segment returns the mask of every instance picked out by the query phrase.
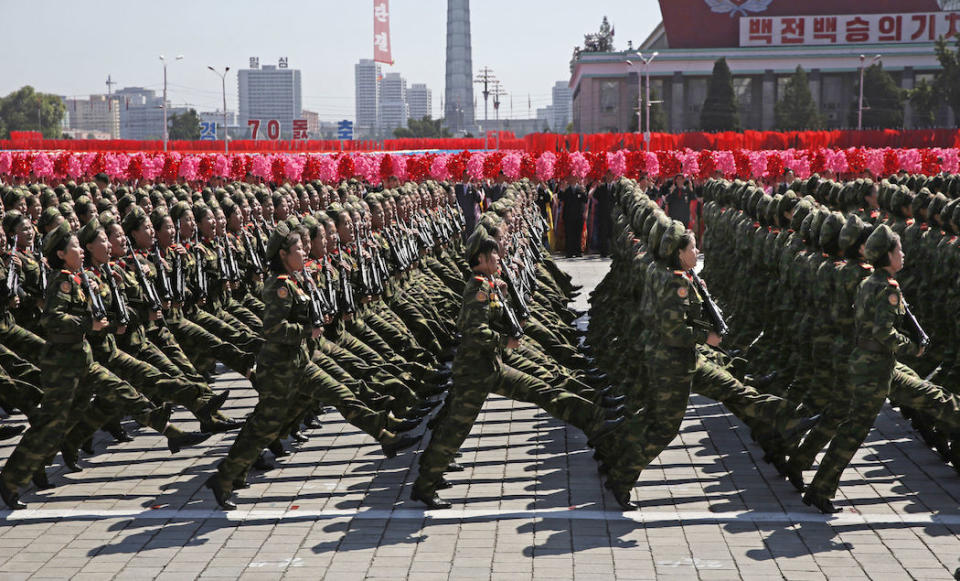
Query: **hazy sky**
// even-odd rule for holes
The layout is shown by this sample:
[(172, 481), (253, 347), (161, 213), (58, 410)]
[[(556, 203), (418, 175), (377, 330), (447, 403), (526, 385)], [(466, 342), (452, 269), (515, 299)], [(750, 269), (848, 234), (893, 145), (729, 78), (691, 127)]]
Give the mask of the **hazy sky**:
[[(260, 64), (275, 64), (280, 56), (288, 56), (290, 68), (301, 69), (303, 108), (318, 112), (321, 119), (334, 120), (354, 117), (354, 64), (361, 58), (372, 58), (372, 0), (259, 1), (163, 0), (156, 2), (101, 0), (0, 0), (0, 37), (4, 45), (0, 61), (0, 96), (28, 84), (43, 92), (82, 97), (105, 92), (108, 73), (117, 84), (113, 87), (143, 86), (161, 91), (163, 70), (157, 55), (184, 55), (184, 60), (168, 64), (168, 95), (174, 105), (188, 104), (200, 110), (216, 110), (221, 102), (220, 81), (206, 66), (231, 66), (227, 87), (228, 109), (237, 110), (236, 69), (247, 68), (249, 56), (260, 56)], [(569, 79), (569, 60), (574, 46), (583, 44), (583, 34), (596, 31), (606, 14), (616, 29), (615, 47), (625, 49), (628, 39), (639, 45), (661, 20), (658, 0), (476, 0), (471, 3), (473, 62), (475, 72), (482, 66), (491, 66), (513, 100), (513, 117), (528, 117), (528, 94), (533, 110), (550, 104), (553, 82)], [(446, 13), (445, 0), (391, 0), (394, 66), (384, 66), (384, 72), (400, 72), (409, 83), (425, 82), (433, 92), (434, 117), (442, 116), (439, 106), (444, 84)], [(510, 96), (501, 105), (501, 118), (510, 116)], [(478, 92), (478, 119), (482, 114), (482, 99)]]

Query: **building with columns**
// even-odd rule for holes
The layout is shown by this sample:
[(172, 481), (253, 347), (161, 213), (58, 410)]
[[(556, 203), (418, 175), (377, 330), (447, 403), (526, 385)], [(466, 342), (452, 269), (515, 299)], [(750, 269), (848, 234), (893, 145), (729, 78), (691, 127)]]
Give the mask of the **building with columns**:
[[(910, 89), (923, 79), (930, 82), (940, 66), (934, 53), (934, 40), (940, 36), (954, 37), (960, 30), (960, 12), (937, 0), (887, 0), (868, 4), (854, 0), (806, 0), (803, 4), (765, 1), (739, 3), (732, 0), (660, 0), (663, 21), (638, 49), (643, 58), (658, 53), (648, 66), (652, 99), (660, 101), (669, 132), (698, 131), (700, 114), (715, 61), (724, 56), (733, 74), (742, 127), (746, 130), (775, 130), (775, 107), (790, 76), (799, 64), (807, 73), (811, 91), (829, 129), (850, 128), (858, 106), (861, 54), (868, 66), (876, 55), (901, 88)], [(571, 64), (572, 113), (575, 132), (631, 132), (637, 128), (638, 97), (648, 74), (638, 51), (592, 50), (576, 49)], [(952, 111), (946, 107), (937, 114), (937, 126), (956, 126)], [(904, 128), (916, 127), (908, 100), (904, 112)]]

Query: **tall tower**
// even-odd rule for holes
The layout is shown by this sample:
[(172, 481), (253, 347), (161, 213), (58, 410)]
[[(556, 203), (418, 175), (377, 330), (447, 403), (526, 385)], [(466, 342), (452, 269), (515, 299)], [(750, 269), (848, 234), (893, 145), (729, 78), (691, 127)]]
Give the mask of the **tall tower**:
[(444, 112), (447, 127), (454, 133), (475, 131), (474, 114), (473, 79), (469, 0), (447, 0), (446, 78)]

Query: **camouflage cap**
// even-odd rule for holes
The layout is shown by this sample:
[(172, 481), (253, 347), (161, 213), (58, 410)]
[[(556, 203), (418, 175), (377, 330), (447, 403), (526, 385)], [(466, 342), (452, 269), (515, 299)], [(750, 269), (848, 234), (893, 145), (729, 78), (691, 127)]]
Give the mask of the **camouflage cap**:
[(96, 216), (90, 220), (77, 233), (79, 243), (83, 246), (94, 241), (103, 229), (99, 220)]
[(820, 226), (819, 243), (820, 247), (825, 250), (830, 249), (830, 247), (837, 243), (840, 232), (844, 225), (844, 220), (843, 215), (838, 212), (830, 212), (823, 221), (821, 228)]
[(874, 263), (878, 261), (890, 251), (897, 236), (887, 225), (882, 224), (875, 228), (873, 232), (866, 241), (864, 249), (864, 258), (869, 262)]
[(131, 207), (128, 213), (124, 217), (121, 223), (125, 233), (129, 235), (132, 232), (141, 228), (148, 221), (148, 217), (144, 209), (140, 206), (134, 206)]
[(43, 248), (43, 254), (46, 258), (51, 259), (54, 252), (64, 241), (74, 234), (72, 231), (68, 222), (64, 220), (57, 228), (53, 230), (44, 237)]
[(863, 220), (855, 214), (850, 213), (839, 233), (838, 244), (841, 249), (846, 249), (852, 246), (859, 240), (860, 234), (864, 226)]
[(494, 240), (487, 232), (485, 228), (476, 228), (468, 239), (465, 248), (465, 254), (468, 262), (473, 262), (480, 250), (481, 246), (485, 240)]
[(44, 232), (48, 226), (52, 224), (57, 218), (62, 216), (58, 208), (54, 206), (51, 206), (44, 209), (39, 218), (37, 225), (41, 232)]
[(926, 209), (933, 197), (933, 195), (928, 188), (921, 188), (913, 198), (911, 202), (911, 206), (912, 214), (919, 219), (919, 214), (920, 210)]
[(269, 238), (266, 250), (266, 256), (269, 261), (277, 256), (280, 250), (287, 250), (296, 243), (297, 239), (290, 236), (292, 232), (289, 226), (286, 222), (279, 222), (274, 229)]
[(2, 225), (5, 232), (8, 236), (12, 235), (14, 231), (23, 221), (27, 220), (26, 216), (17, 210), (10, 210), (3, 215)]
[(679, 250), (681, 244), (684, 239), (684, 235), (687, 230), (686, 226), (679, 220), (671, 220), (662, 234), (658, 252), (661, 257), (666, 258), (670, 257)]
[(660, 246), (662, 242), (662, 235), (671, 224), (671, 220), (665, 213), (659, 213), (655, 222), (650, 229), (647, 236), (647, 245), (649, 250), (657, 258), (661, 260), (663, 256), (660, 252)]

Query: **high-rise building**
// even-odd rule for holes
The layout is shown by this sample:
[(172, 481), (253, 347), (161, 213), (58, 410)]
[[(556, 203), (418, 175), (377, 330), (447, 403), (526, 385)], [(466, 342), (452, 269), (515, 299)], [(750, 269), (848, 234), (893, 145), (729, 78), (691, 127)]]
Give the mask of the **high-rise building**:
[(361, 59), (355, 66), (355, 135), (359, 138), (366, 138), (377, 137), (379, 130), (380, 98), (380, 88), (381, 76), (380, 65), (371, 59)]
[(560, 133), (564, 132), (567, 126), (572, 120), (572, 92), (567, 81), (557, 81), (552, 90), (552, 106), (550, 124), (551, 129), (556, 132)]
[(425, 84), (419, 83), (415, 83), (410, 86), (407, 91), (407, 100), (409, 111), (409, 116), (411, 119), (420, 120), (427, 116), (432, 116), (432, 92)]
[[(114, 98), (118, 100), (120, 120), (120, 138), (135, 140), (158, 140), (163, 138), (163, 99), (153, 90), (140, 87), (125, 87), (113, 93)], [(173, 115), (187, 113), (187, 107), (170, 107), (168, 102), (167, 107), (168, 122)]]
[(388, 73), (383, 78), (380, 85), (380, 129), (382, 134), (389, 137), (395, 129), (408, 127), (409, 111), (407, 101), (407, 91), (406, 80), (398, 73)]
[(247, 127), (250, 120), (258, 120), (260, 124), (260, 135), (265, 132), (267, 123), (272, 120), (277, 120), (280, 125), (280, 137), (290, 139), (293, 134), (293, 119), (301, 119), (302, 109), (301, 84), (301, 70), (287, 68), (287, 58), (281, 58), (278, 65), (264, 65), (259, 68), (259, 60), (251, 58), (249, 69), (241, 69), (238, 73), (239, 101), (239, 127)]
[(445, 124), (454, 134), (474, 131), (474, 112), (473, 79), (469, 0), (447, 0), (446, 68), (445, 89)]
[(73, 131), (82, 136), (84, 132), (97, 132), (105, 134), (114, 139), (120, 138), (120, 106), (116, 96), (100, 95), (90, 95), (89, 99), (71, 99), (64, 97), (62, 99), (66, 108), (65, 123), (65, 129)]

